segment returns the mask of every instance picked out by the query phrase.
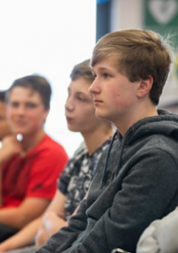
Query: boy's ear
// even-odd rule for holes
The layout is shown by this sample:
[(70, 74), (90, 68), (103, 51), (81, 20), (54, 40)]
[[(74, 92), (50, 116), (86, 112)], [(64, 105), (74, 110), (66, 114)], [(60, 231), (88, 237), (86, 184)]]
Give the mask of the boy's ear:
[(137, 91), (137, 95), (140, 99), (141, 98), (147, 95), (147, 93), (148, 95), (152, 87), (153, 83), (153, 77), (151, 76), (149, 76), (148, 79), (144, 80), (141, 79), (139, 83), (139, 85)]

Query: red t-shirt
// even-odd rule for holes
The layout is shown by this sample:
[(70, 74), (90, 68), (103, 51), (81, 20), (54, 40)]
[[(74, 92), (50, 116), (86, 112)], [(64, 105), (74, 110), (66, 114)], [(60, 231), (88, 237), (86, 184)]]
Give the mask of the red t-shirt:
[(68, 160), (68, 157), (63, 147), (59, 144), (53, 140), (47, 135), (45, 135), (41, 142), (23, 158), (16, 155), (8, 162), (2, 166), (3, 177), (2, 180), (2, 188), (3, 204), (1, 208), (8, 207), (15, 207), (19, 206), (24, 199), (28, 197), (36, 197), (48, 199), (52, 199), (53, 198), (57, 188), (57, 181), (60, 175)]

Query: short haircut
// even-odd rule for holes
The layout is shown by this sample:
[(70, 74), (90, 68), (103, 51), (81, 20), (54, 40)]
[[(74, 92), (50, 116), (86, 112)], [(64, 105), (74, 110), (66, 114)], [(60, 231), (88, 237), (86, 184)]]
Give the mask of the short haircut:
[(94, 81), (94, 77), (91, 70), (90, 64), (90, 60), (88, 60), (90, 59), (86, 60), (74, 66), (70, 75), (71, 80), (73, 81), (80, 78), (84, 78), (86, 80), (90, 81), (92, 83)]
[(12, 84), (10, 88), (8, 90), (6, 100), (7, 98), (7, 103), (10, 94), (13, 89), (13, 88), (18, 87), (30, 88), (33, 91), (38, 92), (42, 100), (43, 104), (45, 108), (46, 109), (50, 108), (50, 100), (52, 91), (49, 83), (44, 77), (37, 75), (29, 75), (15, 80)]
[(171, 57), (172, 51), (170, 46), (167, 42), (162, 39), (160, 35), (152, 31), (135, 29), (129, 30), (123, 30), (110, 33), (106, 34), (103, 38), (100, 39), (94, 48), (92, 57), (91, 62), (91, 66), (93, 66), (100, 61), (108, 57), (112, 57), (115, 64), (119, 72), (125, 74), (130, 81), (133, 82), (137, 81), (140, 79), (146, 80), (149, 76), (153, 76), (153, 85), (149, 95), (152, 102), (157, 105), (164, 86), (166, 82), (169, 73), (171, 62), (172, 62)]
[(6, 98), (6, 91), (2, 90), (4, 91), (0, 90), (0, 102), (4, 102), (5, 104)]

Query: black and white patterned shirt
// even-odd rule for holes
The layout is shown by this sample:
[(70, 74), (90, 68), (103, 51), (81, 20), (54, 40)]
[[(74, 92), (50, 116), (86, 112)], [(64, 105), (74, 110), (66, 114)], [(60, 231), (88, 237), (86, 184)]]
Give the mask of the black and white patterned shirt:
[(67, 220), (71, 215), (84, 197), (89, 188), (91, 181), (93, 177), (96, 165), (102, 153), (109, 145), (111, 141), (111, 139), (109, 139), (103, 143), (91, 156), (89, 155), (86, 147), (83, 148), (75, 154), (75, 156), (71, 159), (69, 161), (62, 173), (58, 184), (58, 189), (66, 196), (65, 209), (65, 219)]

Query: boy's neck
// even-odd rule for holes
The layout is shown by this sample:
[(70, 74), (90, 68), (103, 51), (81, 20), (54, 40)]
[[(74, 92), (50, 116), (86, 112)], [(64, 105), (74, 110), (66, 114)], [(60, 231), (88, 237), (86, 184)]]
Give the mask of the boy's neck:
[(151, 103), (147, 103), (139, 104), (142, 106), (136, 105), (138, 106), (137, 110), (136, 108), (134, 109), (133, 107), (133, 111), (129, 112), (131, 113), (124, 118), (126, 119), (122, 118), (122, 120), (118, 120), (117, 122), (112, 122), (114, 123), (121, 134), (123, 136), (124, 136), (128, 129), (134, 124), (140, 120), (144, 119), (144, 118), (156, 116), (158, 115), (157, 109), (155, 105), (154, 105), (150, 102)]
[(33, 149), (43, 138), (45, 134), (44, 130), (42, 129), (41, 128), (38, 132), (31, 134), (33, 135), (23, 136), (22, 144), (24, 152), (26, 153)]
[(101, 145), (113, 135), (113, 131), (110, 127), (108, 130), (108, 128), (103, 131), (103, 129), (99, 128), (97, 129), (91, 133), (83, 135), (85, 142), (86, 146), (88, 150), (89, 155), (92, 155)]

